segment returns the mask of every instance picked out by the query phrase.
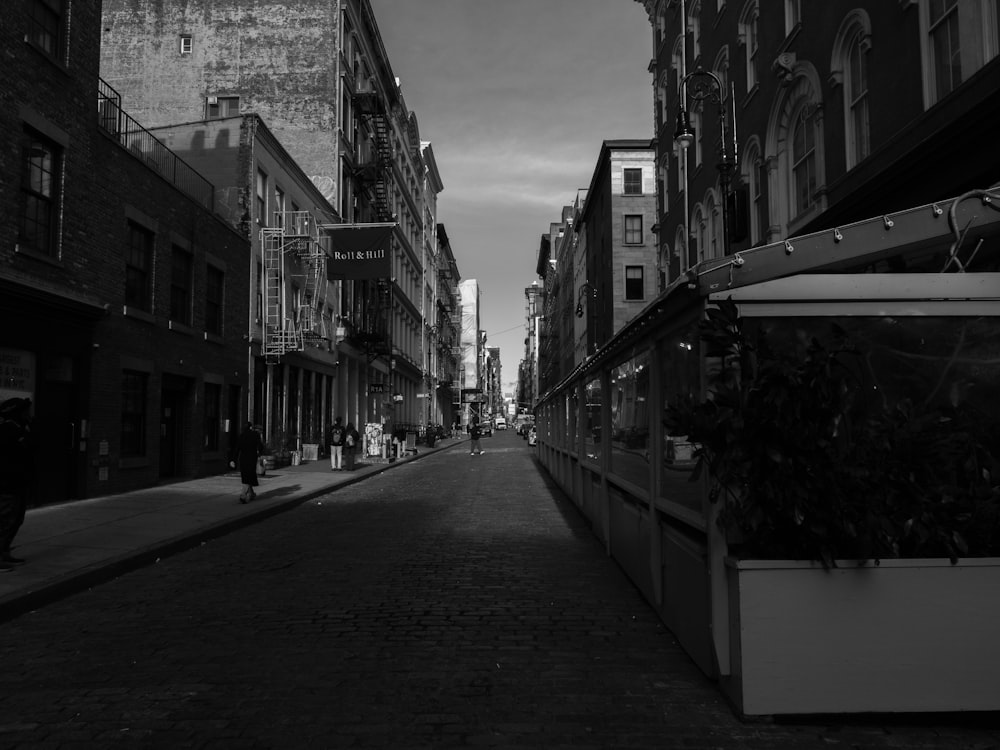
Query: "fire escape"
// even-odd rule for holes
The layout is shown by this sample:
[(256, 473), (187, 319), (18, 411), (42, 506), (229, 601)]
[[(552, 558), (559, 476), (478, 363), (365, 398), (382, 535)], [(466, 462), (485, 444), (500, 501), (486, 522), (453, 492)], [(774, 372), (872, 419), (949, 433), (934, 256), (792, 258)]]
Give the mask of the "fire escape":
[[(302, 351), (307, 343), (316, 344), (330, 337), (324, 329), (322, 313), (326, 300), (326, 254), (320, 241), (316, 222), (307, 211), (278, 213), (279, 226), (262, 228), (264, 319), (263, 352), (266, 364), (277, 364), (285, 353), (292, 351)], [(290, 300), (287, 281), (299, 281), (298, 293)]]
[[(373, 80), (358, 83), (354, 98), (355, 107), (364, 125), (362, 130), (368, 133), (364, 143), (357, 146), (358, 164), (352, 173), (360, 190), (368, 199), (368, 220), (375, 222), (393, 222), (392, 199), (393, 152), (390, 136), (390, 123), (384, 100), (379, 94)], [(359, 292), (364, 302), (358, 318), (347, 326), (349, 342), (368, 354), (369, 359), (391, 355), (390, 322), (392, 312), (392, 282), (389, 277), (361, 282)]]

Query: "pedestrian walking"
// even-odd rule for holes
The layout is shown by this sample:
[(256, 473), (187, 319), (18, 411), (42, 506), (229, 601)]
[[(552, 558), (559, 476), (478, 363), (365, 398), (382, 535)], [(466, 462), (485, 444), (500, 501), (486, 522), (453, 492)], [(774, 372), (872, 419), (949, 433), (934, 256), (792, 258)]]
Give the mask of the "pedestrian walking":
[(26, 398), (10, 398), (0, 404), (0, 572), (10, 572), (26, 561), (11, 554), (12, 543), (24, 521), (33, 474), (33, 449), (30, 430), (31, 400)]
[(338, 416), (328, 430), (328, 444), (330, 451), (331, 471), (343, 471), (343, 454), (345, 438), (345, 429), (342, 423), (342, 417)]
[(243, 489), (239, 498), (240, 502), (244, 504), (255, 498), (255, 492), (253, 488), (259, 485), (257, 469), (259, 457), (263, 454), (263, 443), (260, 435), (254, 428), (252, 422), (247, 422), (240, 436), (238, 441), (236, 462), (240, 472)]
[(348, 471), (354, 471), (356, 455), (361, 443), (359, 434), (353, 424), (349, 422), (346, 427), (344, 437), (344, 454), (346, 462), (346, 467)]
[(481, 446), (480, 440), (482, 432), (478, 418), (473, 418), (473, 419), (469, 427), (469, 432), (471, 441), (470, 448), (470, 455), (479, 455), (483, 453)]

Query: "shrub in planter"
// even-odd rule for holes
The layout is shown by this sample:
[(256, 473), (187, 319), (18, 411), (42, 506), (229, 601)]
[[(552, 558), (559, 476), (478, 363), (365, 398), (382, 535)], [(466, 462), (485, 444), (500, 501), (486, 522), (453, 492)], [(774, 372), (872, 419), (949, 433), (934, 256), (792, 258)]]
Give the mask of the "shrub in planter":
[(834, 323), (825, 337), (801, 336), (796, 340), (772, 341), (766, 325), (748, 332), (735, 304), (727, 300), (708, 310), (700, 334), (711, 366), (707, 399), (683, 401), (669, 406), (664, 423), (668, 433), (694, 442), (697, 463), (692, 480), (708, 471), (713, 501), (721, 503), (719, 521), (735, 554), (746, 558), (818, 560), (831, 567), (837, 558), (862, 560), (895, 557), (991, 556), (1000, 554), (1000, 432), (995, 418), (988, 419), (962, 399), (915, 399), (885, 392), (872, 368), (865, 344)]

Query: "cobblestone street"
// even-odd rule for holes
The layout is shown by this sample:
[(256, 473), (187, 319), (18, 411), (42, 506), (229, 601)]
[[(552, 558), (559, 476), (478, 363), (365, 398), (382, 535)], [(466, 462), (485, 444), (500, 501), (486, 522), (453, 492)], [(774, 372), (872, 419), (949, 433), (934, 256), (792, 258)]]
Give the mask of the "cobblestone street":
[(954, 750), (1000, 748), (1000, 734), (986, 719), (828, 719), (812, 723), (740, 722), (712, 683), (697, 670), (566, 500), (551, 489), (523, 440), (508, 431), (484, 440), (485, 455), (472, 457), (459, 445), (360, 482), (0, 625), (0, 746), (7, 748), (101, 748), (116, 745), (174, 748), (723, 748), (893, 748)]

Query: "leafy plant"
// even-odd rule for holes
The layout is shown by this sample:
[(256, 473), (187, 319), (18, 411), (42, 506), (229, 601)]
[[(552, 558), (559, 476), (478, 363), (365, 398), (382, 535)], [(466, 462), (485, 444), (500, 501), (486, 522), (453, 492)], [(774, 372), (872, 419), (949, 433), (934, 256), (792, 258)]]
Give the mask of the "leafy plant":
[(776, 351), (763, 331), (750, 340), (734, 303), (726, 301), (708, 310), (700, 329), (705, 354), (711, 363), (709, 396), (702, 402), (684, 401), (669, 407), (664, 424), (669, 434), (686, 438), (696, 445), (694, 480), (708, 472), (711, 500), (721, 503), (718, 517), (734, 552), (746, 557), (812, 559), (832, 567), (837, 559), (978, 556), (1000, 554), (1000, 494), (996, 438), (977, 416), (960, 407), (935, 408), (903, 399), (892, 405), (875, 396), (867, 357), (835, 323), (827, 339), (803, 341), (795, 351)]

